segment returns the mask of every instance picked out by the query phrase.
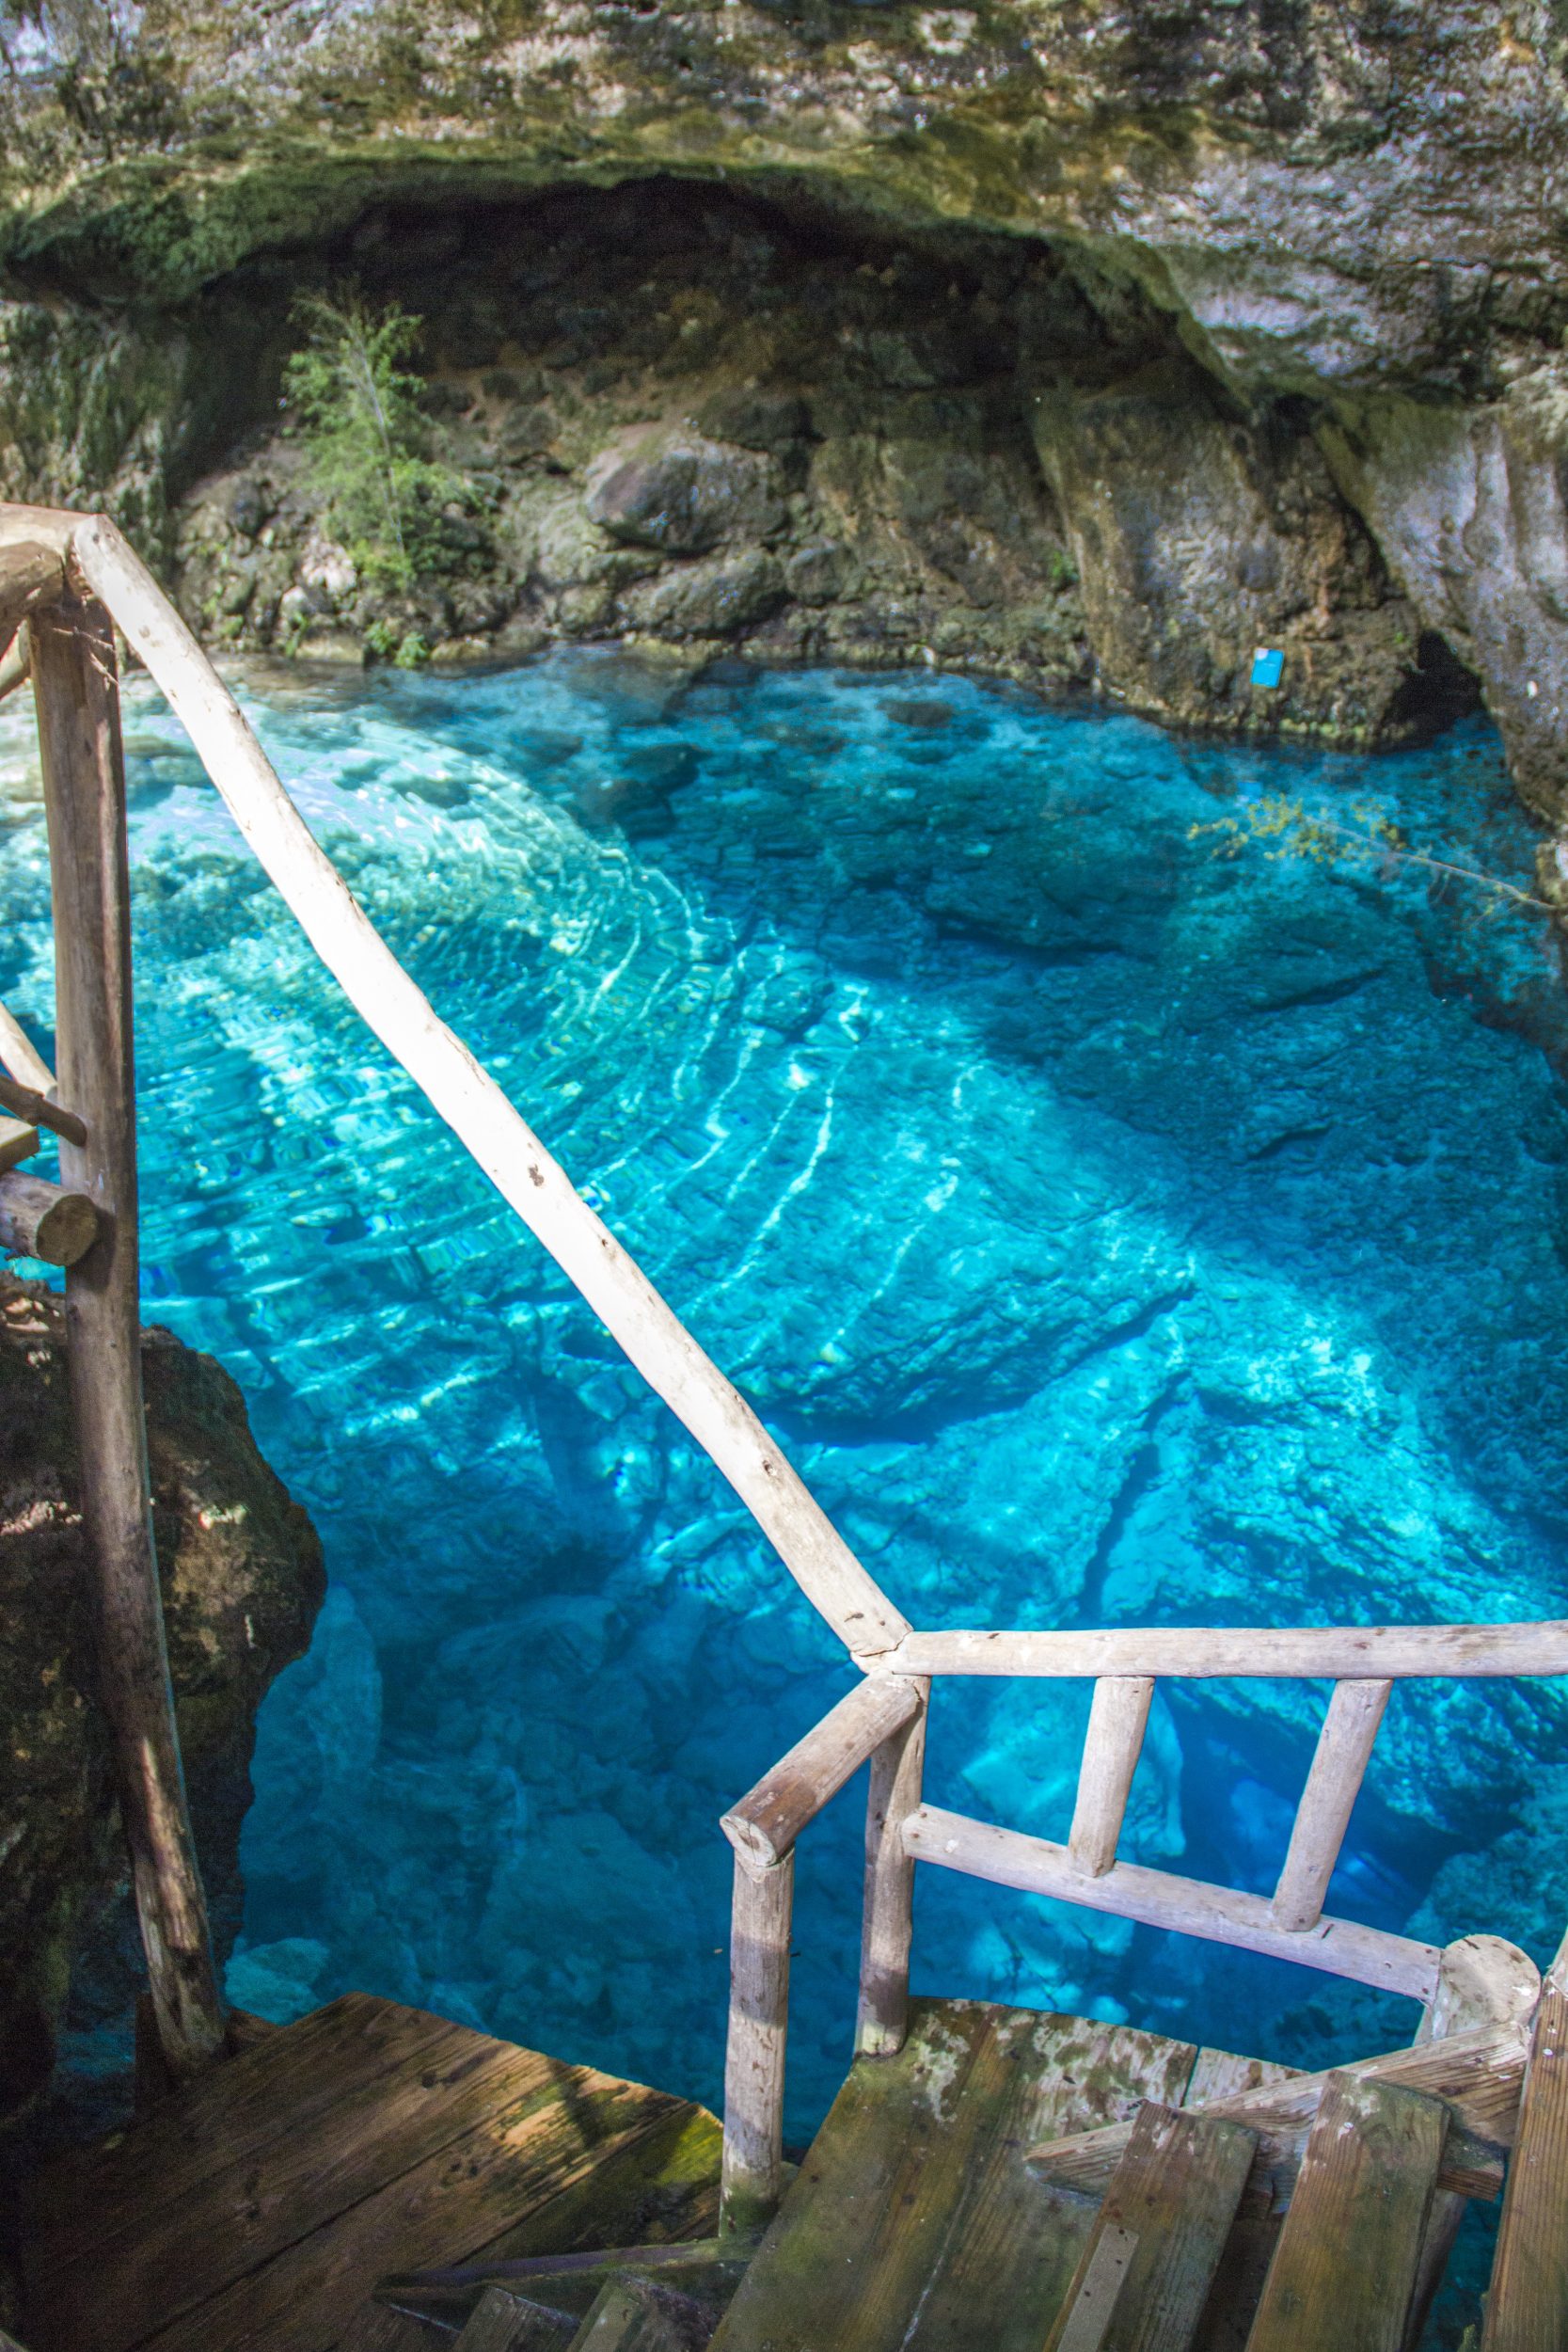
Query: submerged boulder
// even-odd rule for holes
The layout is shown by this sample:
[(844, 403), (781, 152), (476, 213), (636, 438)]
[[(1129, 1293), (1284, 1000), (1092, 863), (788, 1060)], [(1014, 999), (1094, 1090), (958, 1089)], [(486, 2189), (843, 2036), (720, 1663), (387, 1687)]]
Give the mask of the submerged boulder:
[[(89, 1649), (87, 1573), (60, 1301), (56, 1293), (0, 1277), (0, 1937), (8, 1963), (0, 1979), (0, 2126), (48, 2089), (71, 1994), (82, 2030), (122, 2022), (139, 1978), (103, 1716)], [(232, 1941), (240, 1913), (239, 1829), (250, 1798), (249, 1767), (258, 1705), (278, 1671), (306, 1648), (325, 1585), (320, 1546), (308, 1518), (258, 1453), (237, 1387), (217, 1364), (160, 1330), (148, 1330), (142, 1343), (155, 1529), (184, 1764), (200, 1861), (221, 1954)]]

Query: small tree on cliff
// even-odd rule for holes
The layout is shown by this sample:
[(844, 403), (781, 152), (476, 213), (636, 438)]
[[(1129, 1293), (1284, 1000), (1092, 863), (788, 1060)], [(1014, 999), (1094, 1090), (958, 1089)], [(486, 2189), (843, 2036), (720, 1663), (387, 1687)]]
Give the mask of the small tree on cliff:
[(459, 478), (426, 454), (424, 421), (420, 407), (420, 379), (406, 367), (418, 344), (421, 323), (394, 304), (377, 313), (355, 294), (340, 299), (309, 297), (297, 307), (309, 342), (287, 364), (284, 397), (298, 416), (313, 482), (324, 501), (330, 526), (364, 578), (389, 587), (404, 588), (433, 563), (442, 502), (462, 493)]

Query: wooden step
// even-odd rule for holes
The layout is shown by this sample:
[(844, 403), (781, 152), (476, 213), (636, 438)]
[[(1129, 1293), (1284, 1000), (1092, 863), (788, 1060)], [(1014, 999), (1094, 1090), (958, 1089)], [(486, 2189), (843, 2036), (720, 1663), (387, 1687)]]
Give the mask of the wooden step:
[(555, 2311), (499, 2285), (485, 2288), (476, 2307), (455, 2341), (454, 2352), (568, 2352), (578, 2334), (577, 2323)]
[(1532, 2033), (1516, 2142), (1511, 2162), (1482, 2338), (1482, 2352), (1560, 2352), (1568, 2344), (1568, 1993), (1564, 1984), (1568, 1960), (1561, 1953), (1545, 1978)]
[(48, 2169), (36, 2186), (22, 2261), (34, 2352), (326, 2352), (341, 2344), (386, 2272), (495, 2255), (544, 2254), (665, 2235), (712, 2235), (717, 2226), (718, 2123), (691, 2105), (357, 1994), (267, 2036), (157, 2106), (127, 2133)]
[[(714, 2332), (716, 2313), (662, 2284), (645, 2279), (628, 2278), (607, 2283), (573, 2341), (571, 2352), (705, 2352)], [(480, 2352), (500, 2352), (500, 2347), (484, 2346)]]
[(1022, 2159), (1029, 2145), (1132, 2115), (1146, 2099), (1179, 2104), (1197, 2056), (1193, 2045), (1119, 2026), (976, 2003), (915, 2002), (909, 2041), (897, 2056), (857, 2060), (712, 2341), (714, 2352), (1041, 2352), (1094, 2221), (1092, 2206), (1035, 2178)]
[(1428, 2217), (1440, 2171), (1449, 2114), (1441, 2101), (1394, 2085), (1336, 2073), (1325, 2085), (1250, 2334), (1247, 2352), (1401, 2352)]
[(1188, 2352), (1205, 2309), (1257, 2151), (1257, 2136), (1241, 2126), (1149, 2103), (1142, 2106), (1047, 2343), (1045, 2352)]

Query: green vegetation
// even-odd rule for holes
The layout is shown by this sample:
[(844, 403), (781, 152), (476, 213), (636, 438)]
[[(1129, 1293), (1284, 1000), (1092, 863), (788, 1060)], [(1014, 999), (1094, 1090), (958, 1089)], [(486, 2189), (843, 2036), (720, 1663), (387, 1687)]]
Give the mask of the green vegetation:
[(417, 577), (442, 565), (440, 528), (444, 504), (469, 502), (463, 478), (428, 455), (425, 421), (420, 406), (420, 379), (406, 367), (417, 346), (421, 324), (395, 304), (377, 313), (354, 294), (337, 300), (312, 296), (299, 305), (309, 341), (288, 363), (284, 394), (298, 418), (315, 487), (324, 501), (328, 525), (367, 583), (403, 590)]
[(1439, 882), (1463, 882), (1488, 893), (1493, 910), (1511, 904), (1551, 913), (1549, 902), (1502, 879), (1411, 847), (1397, 828), (1375, 810), (1358, 806), (1351, 812), (1357, 822), (1350, 825), (1308, 811), (1301, 801), (1269, 794), (1245, 807), (1242, 815), (1189, 827), (1188, 839), (1212, 838), (1217, 854), (1234, 858), (1252, 843), (1266, 843), (1264, 854), (1273, 859), (1300, 857), (1320, 865), (1368, 858), (1386, 870), (1402, 866), (1424, 869)]

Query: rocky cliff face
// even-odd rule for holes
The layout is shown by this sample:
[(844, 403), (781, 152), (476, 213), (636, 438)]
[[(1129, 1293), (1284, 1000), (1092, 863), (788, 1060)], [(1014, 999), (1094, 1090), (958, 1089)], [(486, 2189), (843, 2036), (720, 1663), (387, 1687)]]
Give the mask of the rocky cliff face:
[[(1180, 722), (1386, 742), (1437, 723), (1479, 678), (1531, 806), (1556, 817), (1567, 792), (1568, 559), (1560, 486), (1568, 285), (1560, 230), (1568, 123), (1561, 0), (1000, 0), (974, 9), (834, 0), (496, 1), (227, 0), (198, 14), (151, 1), (15, 38), (4, 182), (6, 485), (74, 500), (108, 491), (129, 523), (181, 562), (211, 629), (237, 643), (434, 643), (524, 644), (538, 629), (745, 644), (773, 658), (971, 660), (1051, 686), (1090, 676), (1134, 707)], [(476, 531), (420, 603), (377, 615), (311, 521), (280, 440), (182, 504), (271, 420), (293, 293), (351, 274), (425, 314), (436, 419), (485, 483)], [(650, 527), (676, 474), (708, 517), (696, 539)], [(1250, 683), (1257, 644), (1286, 653), (1277, 691)]]
[[(75, 2021), (84, 2027), (123, 2014), (137, 1982), (135, 1938), (89, 1647), (84, 1550), (59, 1298), (53, 1293), (0, 1278), (0, 1939), (8, 1960), (0, 1980), (0, 2127), (32, 2104), (50, 2082), (74, 1978)], [(155, 1329), (145, 1334), (143, 1355), (157, 1540), (182, 1740), (199, 1853), (220, 1947), (231, 1943), (239, 1915), (238, 1836), (248, 1797), (255, 1710), (274, 1677), (305, 1648), (325, 1588), (320, 1549), (310, 1524), (255, 1451), (238, 1390), (217, 1364)]]

